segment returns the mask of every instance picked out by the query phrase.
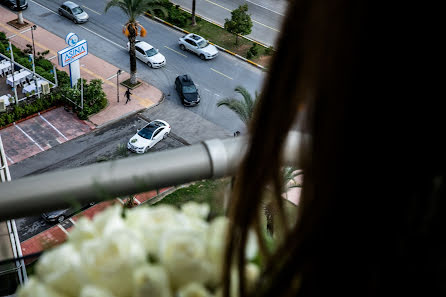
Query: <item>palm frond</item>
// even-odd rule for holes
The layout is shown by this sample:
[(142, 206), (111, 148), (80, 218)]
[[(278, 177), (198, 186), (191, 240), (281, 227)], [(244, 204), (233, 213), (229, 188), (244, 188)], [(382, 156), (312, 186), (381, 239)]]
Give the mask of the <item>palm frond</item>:
[(217, 107), (224, 106), (235, 112), (238, 117), (246, 124), (248, 123), (251, 117), (251, 115), (247, 113), (246, 108), (246, 107), (241, 101), (234, 98), (226, 98), (217, 102)]

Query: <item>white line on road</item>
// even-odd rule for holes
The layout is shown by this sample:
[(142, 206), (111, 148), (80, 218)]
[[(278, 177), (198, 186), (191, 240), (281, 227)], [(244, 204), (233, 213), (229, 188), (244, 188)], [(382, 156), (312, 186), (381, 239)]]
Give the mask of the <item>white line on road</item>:
[(274, 13), (281, 15), (281, 16), (285, 16), (284, 14), (280, 13), (266, 7), (253, 2), (248, 0), (244, 0), (250, 3), (265, 9)]
[(103, 15), (102, 14), (84, 5), (82, 5), (83, 7), (89, 10), (90, 10), (95, 13), (99, 15)]
[(279, 32), (280, 32), (280, 31), (272, 27), (266, 25), (262, 23), (255, 20), (252, 20), (252, 21), (261, 25), (274, 31)]
[(10, 39), (18, 35), (14, 34), (6, 38), (9, 39)]
[(57, 224), (57, 225), (62, 231), (68, 235), (69, 234), (67, 230), (60, 224)]
[(57, 55), (55, 55), (49, 58), (47, 59), (50, 60), (51, 60), (57, 57)]
[(44, 149), (32, 138), (23, 130), (17, 125), (14, 122), (14, 126), (17, 128), (28, 138), (37, 146), (38, 146), (41, 151), (44, 151)]
[(186, 55), (182, 54), (182, 53), (175, 50), (169, 47), (165, 46), (163, 46), (170, 50), (185, 57), (188, 57)]
[(216, 93), (214, 93), (215, 96), (219, 97), (222, 96)]
[(93, 34), (94, 34), (99, 37), (119, 47), (126, 50), (126, 48), (114, 42), (109, 39), (106, 39), (108, 38), (102, 36), (91, 30), (82, 25), (78, 25), (81, 27)]
[(216, 3), (208, 0), (204, 0), (206, 1), (217, 6), (222, 8), (228, 11), (232, 11), (231, 10)]
[(29, 0), (33, 3), (36, 4), (49, 11), (52, 12), (52, 13), (57, 15), (59, 13), (57, 13), (50, 9), (32, 0)]
[(107, 80), (109, 80), (117, 76), (117, 74), (115, 74), (106, 79)]
[(41, 119), (43, 120), (49, 125), (60, 135), (66, 140), (68, 141), (69, 139), (60, 131), (46, 119), (41, 115), (40, 116), (40, 112), (38, 113)]
[(74, 225), (78, 224), (71, 218), (69, 218), (69, 221)]
[(233, 80), (234, 79), (230, 77), (212, 68), (210, 68), (210, 69), (219, 74), (229, 79)]
[(31, 30), (31, 28), (29, 28), (20, 32), (22, 34), (27, 32)]

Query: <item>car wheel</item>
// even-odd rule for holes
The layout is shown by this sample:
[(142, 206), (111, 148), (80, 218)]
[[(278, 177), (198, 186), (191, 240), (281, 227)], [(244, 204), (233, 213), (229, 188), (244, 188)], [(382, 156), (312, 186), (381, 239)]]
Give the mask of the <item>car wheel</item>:
[(205, 56), (202, 54), (200, 54), (200, 59), (205, 60)]
[(163, 137), (163, 139), (166, 139), (168, 136), (169, 132), (166, 132)]
[(73, 21), (75, 24), (79, 24), (78, 23), (76, 19), (73, 19)]
[(60, 224), (61, 223), (64, 221), (65, 217), (62, 215), (58, 217), (57, 220)]
[(151, 147), (147, 146), (144, 151), (144, 153), (147, 153), (150, 148)]
[(185, 46), (182, 44), (180, 44), (180, 49), (184, 51), (185, 51)]
[(60, 16), (63, 16), (62, 12), (59, 10), (58, 12)]
[(149, 62), (147, 62), (147, 65), (151, 68), (153, 68), (151, 63)]

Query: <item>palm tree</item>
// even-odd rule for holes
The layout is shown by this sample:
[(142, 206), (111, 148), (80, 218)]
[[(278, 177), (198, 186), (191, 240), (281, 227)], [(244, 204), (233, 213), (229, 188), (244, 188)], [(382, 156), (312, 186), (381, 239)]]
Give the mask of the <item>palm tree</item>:
[[(236, 113), (237, 116), (247, 125), (251, 118), (253, 113), (254, 107), (254, 101), (249, 93), (245, 88), (241, 86), (237, 86), (234, 90), (238, 93), (242, 95), (243, 101), (233, 98), (226, 98), (221, 100), (217, 102), (217, 107), (225, 106)], [(256, 91), (255, 97), (257, 101), (258, 94)]]
[(196, 4), (196, 0), (192, 0), (192, 26), (195, 26), (196, 24), (195, 12)]
[[(19, 10), (18, 13), (18, 20), (17, 18), (18, 24), (23, 25), (24, 23), (23, 17), (23, 13), (22, 10)], [(17, 9), (20, 9), (20, 0), (16, 0), (16, 5)]]
[(136, 63), (135, 44), (136, 36), (140, 35), (140, 36), (144, 37), (146, 35), (146, 31), (144, 27), (136, 21), (136, 18), (142, 15), (152, 7), (158, 0), (111, 0), (106, 4), (105, 9), (106, 13), (110, 7), (119, 7), (128, 17), (128, 22), (124, 25), (123, 32), (128, 38), (130, 46), (129, 54), (130, 58), (130, 84), (134, 85), (137, 83), (136, 76)]

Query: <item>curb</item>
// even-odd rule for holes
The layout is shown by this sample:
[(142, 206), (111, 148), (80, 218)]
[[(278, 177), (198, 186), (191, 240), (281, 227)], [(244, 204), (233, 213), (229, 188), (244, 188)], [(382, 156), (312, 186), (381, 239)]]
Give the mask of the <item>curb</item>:
[(59, 107), (64, 106), (62, 105), (56, 105), (47, 109), (36, 113), (28, 116), (24, 118), (18, 120), (8, 124), (7, 125), (0, 128), (0, 130), (4, 129), (19, 123), (29, 119), (33, 118), (42, 114), (50, 111)]
[[(223, 51), (236, 57), (257, 67), (263, 70), (267, 70), (267, 68), (254, 62), (243, 57), (226, 49), (211, 42), (208, 42), (215, 46), (222, 51)], [(191, 33), (168, 22), (161, 19), (146, 12), (145, 15), (150, 17), (150, 18), (162, 23), (163, 23), (177, 30), (187, 34)], [(222, 26), (214, 22), (202, 17), (198, 15), (195, 15), (211, 23), (220, 27)], [(242, 36), (242, 37), (265, 47), (267, 47), (267, 46), (256, 41)], [(180, 9), (181, 9), (187, 12), (187, 11), (180, 7)]]

